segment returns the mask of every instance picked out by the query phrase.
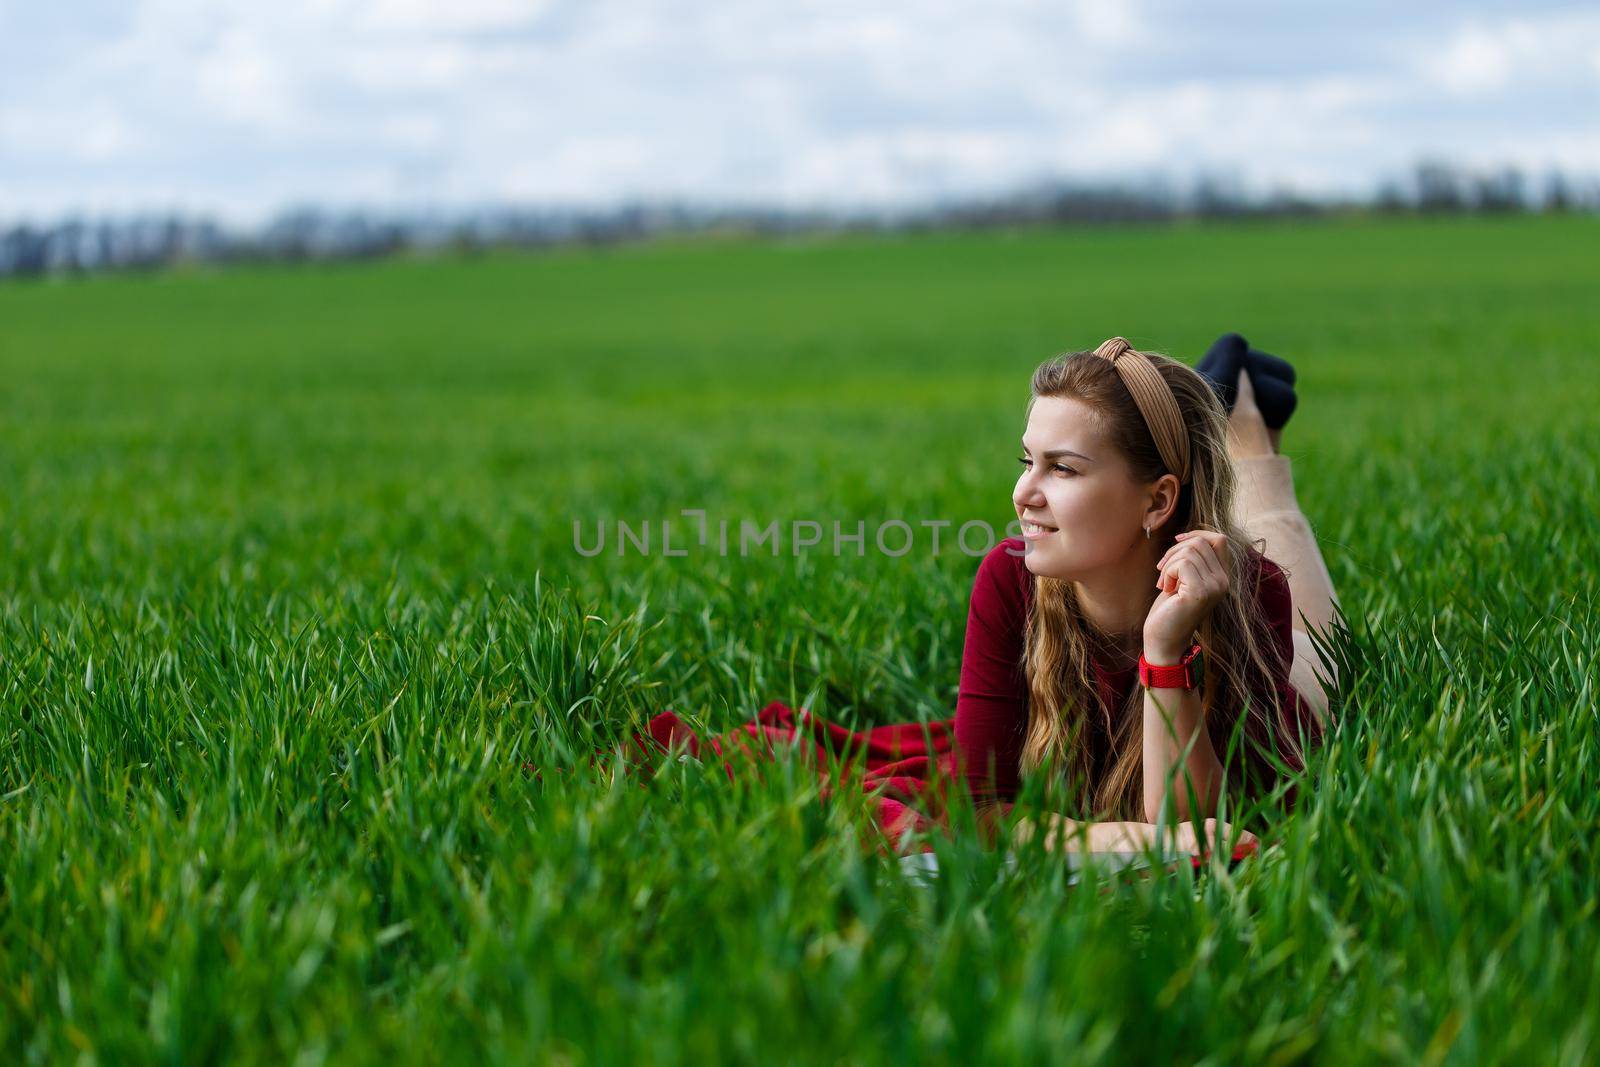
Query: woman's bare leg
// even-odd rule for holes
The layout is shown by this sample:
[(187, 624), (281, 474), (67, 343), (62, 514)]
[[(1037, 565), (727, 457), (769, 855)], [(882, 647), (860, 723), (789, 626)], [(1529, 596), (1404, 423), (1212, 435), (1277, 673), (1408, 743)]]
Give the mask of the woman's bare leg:
[(1336, 680), (1336, 670), (1319, 656), (1307, 630), (1326, 631), (1333, 619), (1336, 600), (1330, 575), (1309, 522), (1300, 510), (1294, 490), (1289, 457), (1276, 453), (1278, 431), (1268, 431), (1257, 406), (1247, 373), (1240, 372), (1237, 399), (1229, 420), (1229, 448), (1239, 479), (1234, 518), (1252, 539), (1264, 541), (1264, 554), (1285, 571), (1294, 608), (1294, 655), (1289, 680), (1323, 717), (1329, 705), (1319, 673), (1330, 682)]

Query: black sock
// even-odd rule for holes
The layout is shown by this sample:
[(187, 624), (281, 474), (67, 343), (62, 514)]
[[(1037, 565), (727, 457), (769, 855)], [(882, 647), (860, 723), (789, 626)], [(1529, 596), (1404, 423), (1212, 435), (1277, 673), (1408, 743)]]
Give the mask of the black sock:
[(1227, 333), (1220, 337), (1212, 344), (1203, 358), (1195, 365), (1195, 370), (1208, 380), (1213, 390), (1222, 402), (1225, 410), (1231, 413), (1236, 399), (1238, 373), (1244, 366), (1249, 349), (1246, 340), (1237, 333)]
[(1256, 402), (1262, 414), (1263, 420), (1269, 429), (1281, 429), (1297, 406), (1297, 396), (1292, 386), (1280, 378), (1265, 374), (1251, 375)]

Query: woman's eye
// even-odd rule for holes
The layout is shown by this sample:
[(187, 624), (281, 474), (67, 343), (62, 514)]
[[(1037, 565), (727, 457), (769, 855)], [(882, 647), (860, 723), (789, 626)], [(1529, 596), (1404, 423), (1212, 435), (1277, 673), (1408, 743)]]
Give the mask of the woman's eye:
[[(1077, 472), (1066, 466), (1059, 464), (1054, 464), (1051, 469), (1066, 475), (1076, 475)], [(1025, 470), (1031, 467), (1032, 461), (1027, 456), (1018, 457), (1019, 462)]]

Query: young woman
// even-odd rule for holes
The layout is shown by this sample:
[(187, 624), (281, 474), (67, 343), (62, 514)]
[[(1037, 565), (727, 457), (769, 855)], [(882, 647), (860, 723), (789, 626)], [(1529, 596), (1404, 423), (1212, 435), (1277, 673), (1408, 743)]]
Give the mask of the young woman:
[[(1056, 815), (1047, 819), (1047, 843), (1106, 851), (1136, 847), (1151, 838), (1164, 805), (1179, 828), (1178, 847), (1195, 848), (1190, 819), (1213, 816), (1226, 787), (1238, 798), (1271, 786), (1279, 765), (1302, 767), (1304, 746), (1318, 737), (1329, 705), (1318, 675), (1333, 676), (1306, 632), (1332, 620), (1335, 602), (1328, 571), (1294, 495), (1288, 459), (1276, 453), (1276, 437), (1255, 401), (1251, 370), (1272, 392), (1284, 420), (1287, 365), (1268, 356), (1252, 361), (1242, 339), (1230, 334), (1217, 344), (1236, 358), (1209, 359), (1236, 377), (1215, 382), (1174, 359), (1135, 351), (1123, 338), (1045, 362), (1036, 370), (1013, 503), (1025, 533), (998, 545), (979, 566), (971, 600), (954, 731), (966, 779), (989, 830), (1011, 804), (1025, 772), (1064, 772), (1085, 810), (1104, 817), (1087, 823)], [(1225, 782), (1223, 759), (1237, 728), (1241, 742)], [(1024, 819), (1015, 829), (1023, 839), (1039, 828)]]
[[(943, 782), (965, 783), (991, 839), (1015, 800), (1025, 773), (1063, 777), (1083, 820), (1056, 813), (1043, 820), (1048, 848), (1129, 851), (1152, 841), (1164, 814), (1181, 851), (1200, 851), (1191, 822), (1204, 818), (1209, 839), (1221, 797), (1257, 795), (1303, 763), (1305, 746), (1318, 739), (1329, 704), (1319, 676), (1333, 678), (1307, 632), (1333, 619), (1335, 602), (1328, 572), (1295, 498), (1288, 459), (1275, 451), (1280, 430), (1294, 406), (1293, 368), (1229, 333), (1196, 368), (1112, 338), (1095, 349), (1051, 358), (1035, 370), (1013, 504), (1024, 535), (1003, 540), (981, 562), (972, 589), (954, 720), (881, 726), (857, 733), (773, 701), (752, 722), (704, 746), (670, 710), (654, 717), (636, 741), (648, 760), (669, 747), (766, 756), (775, 742), (797, 743), (816, 758), (829, 789), (844, 783), (828, 771), (837, 758), (865, 756), (862, 786), (874, 800), (876, 822), (894, 848), (908, 829), (926, 830), (941, 818)], [(1034, 819), (1015, 822), (1013, 841), (1022, 842), (1041, 829)]]

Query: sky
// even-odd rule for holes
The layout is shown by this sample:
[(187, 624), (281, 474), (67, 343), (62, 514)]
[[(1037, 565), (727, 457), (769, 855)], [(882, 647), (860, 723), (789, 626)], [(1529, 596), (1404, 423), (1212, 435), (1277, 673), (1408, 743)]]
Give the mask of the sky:
[(1600, 175), (1600, 8), (1538, 3), (1176, 3), (1151, 0), (937, 0), (889, 5), (867, 0), (586, 0), (275, 0), (236, 4), (182, 0), (0, 0), (0, 220), (174, 210), (249, 224), (293, 205), (395, 209), (493, 204), (599, 206), (634, 198), (797, 207), (895, 207), (994, 193), (1053, 179), (1186, 181), (1201, 173), (1229, 176), (1250, 192), (1288, 185), (1308, 194), (1362, 193), (1429, 156), (1480, 168), (1514, 163), (1536, 177), (1553, 166), (1578, 175)]

